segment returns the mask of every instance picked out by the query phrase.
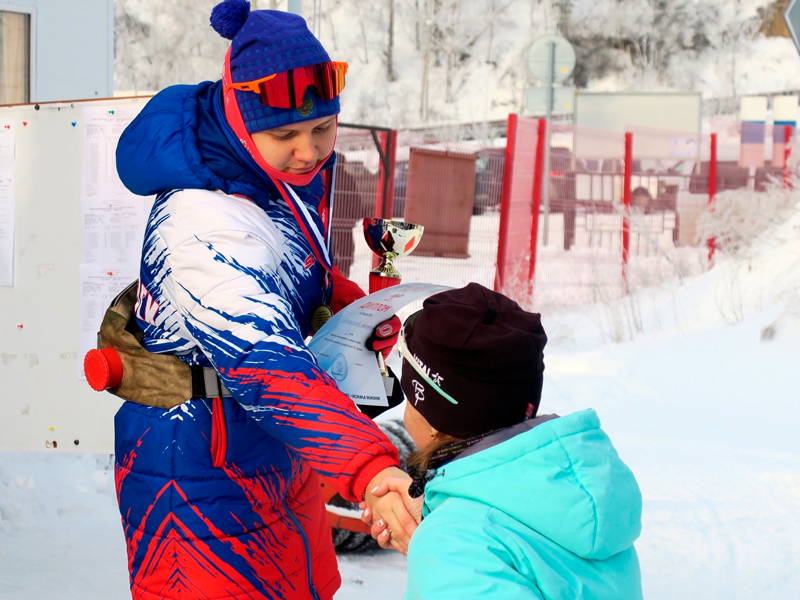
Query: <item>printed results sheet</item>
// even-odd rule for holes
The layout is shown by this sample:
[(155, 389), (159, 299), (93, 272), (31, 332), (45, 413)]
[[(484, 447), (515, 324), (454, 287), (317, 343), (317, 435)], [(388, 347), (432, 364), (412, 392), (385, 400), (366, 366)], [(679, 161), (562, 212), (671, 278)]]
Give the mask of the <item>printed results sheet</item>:
[[(116, 162), (116, 148), (120, 135), (142, 108), (138, 106), (119, 106), (113, 107), (93, 106), (84, 108), (83, 117), (84, 145), (81, 207), (83, 231), (82, 258), (80, 271), (81, 283), (80, 322), (80, 357), (96, 346), (96, 335), (107, 307), (117, 294), (137, 277), (145, 225), (154, 199), (134, 195), (125, 188), (117, 175)], [(82, 360), (79, 360), (79, 378), (84, 378)]]

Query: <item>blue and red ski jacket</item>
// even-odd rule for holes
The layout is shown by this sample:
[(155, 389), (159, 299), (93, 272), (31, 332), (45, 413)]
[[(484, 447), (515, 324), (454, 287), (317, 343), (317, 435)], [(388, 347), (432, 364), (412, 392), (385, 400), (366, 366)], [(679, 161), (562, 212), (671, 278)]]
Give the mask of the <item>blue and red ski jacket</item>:
[[(324, 268), (315, 260), (309, 243), (272, 180), (255, 163), (226, 124), (218, 83), (205, 82), (196, 86), (173, 86), (156, 95), (123, 133), (117, 149), (117, 167), (124, 185), (138, 195), (158, 194), (145, 231), (136, 316), (148, 351), (175, 355), (190, 365), (213, 366), (234, 397), (214, 400), (193, 399), (169, 411), (125, 402), (115, 417), (117, 494), (127, 543), (132, 597), (141, 600), (213, 598), (258, 599), (330, 599), (341, 584), (317, 475), (325, 476), (345, 499), (359, 500), (370, 480), (383, 468), (398, 464), (396, 450), (381, 431), (338, 390), (303, 342), (310, 332), (310, 314), (322, 303)], [(314, 218), (336, 160), (333, 154), (310, 185), (293, 188)], [(337, 274), (331, 305), (342, 307), (354, 285)]]

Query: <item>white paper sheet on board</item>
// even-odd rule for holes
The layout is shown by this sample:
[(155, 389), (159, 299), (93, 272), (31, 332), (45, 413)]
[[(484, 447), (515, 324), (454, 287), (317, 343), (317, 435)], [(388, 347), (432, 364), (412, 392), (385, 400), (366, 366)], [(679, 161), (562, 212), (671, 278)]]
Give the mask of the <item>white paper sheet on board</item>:
[(80, 304), (79, 376), (80, 380), (85, 378), (83, 371), (83, 358), (88, 351), (96, 347), (97, 333), (106, 310), (113, 299), (129, 284), (138, 276), (138, 265), (124, 265), (110, 268), (99, 265), (82, 264), (80, 268), (80, 287), (81, 291)]
[(88, 264), (114, 265), (125, 264), (139, 265), (146, 216), (143, 198), (132, 196), (129, 198), (112, 201), (92, 197), (81, 199), (82, 216), (83, 254), (82, 262)]
[(15, 128), (13, 120), (5, 119), (0, 119), (0, 286), (14, 286), (14, 255), (15, 221)]
[(110, 199), (129, 196), (133, 197), (120, 181), (116, 167), (116, 148), (120, 135), (142, 108), (138, 106), (119, 106), (112, 109), (107, 107), (85, 107), (83, 112), (84, 130), (83, 197), (96, 197)]
[(105, 265), (138, 264), (140, 256), (145, 225), (154, 201), (154, 196), (144, 197), (134, 195), (125, 188), (118, 176), (116, 166), (116, 147), (122, 132), (141, 110), (140, 106), (94, 107), (84, 107), (84, 154), (82, 184), (83, 263)]

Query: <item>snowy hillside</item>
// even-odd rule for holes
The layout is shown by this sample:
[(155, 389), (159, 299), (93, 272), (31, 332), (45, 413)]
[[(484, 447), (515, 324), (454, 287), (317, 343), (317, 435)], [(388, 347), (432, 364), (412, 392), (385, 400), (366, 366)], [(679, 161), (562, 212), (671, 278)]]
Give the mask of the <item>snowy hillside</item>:
[[(800, 596), (800, 416), (797, 399), (800, 382), (800, 210), (796, 202), (751, 243), (721, 255), (715, 269), (667, 287), (645, 290), (621, 303), (598, 304), (559, 314), (545, 314), (543, 321), (549, 334), (542, 411), (563, 414), (594, 407), (624, 460), (634, 469), (644, 496), (643, 533), (637, 544), (647, 600), (727, 600), (751, 598), (783, 600)], [(111, 462), (108, 456), (2, 453), (0, 457), (0, 599), (57, 598), (61, 600), (122, 600), (128, 597), (125, 548), (116, 507)], [(368, 556), (345, 556), (340, 561), (344, 583), (337, 600), (400, 599), (405, 585), (404, 557), (381, 552)], [(609, 344), (615, 313), (633, 306), (640, 312), (641, 328), (631, 343)]]
[[(537, 83), (529, 77), (526, 63), (529, 46), (543, 34), (559, 32), (574, 44), (578, 59), (571, 83), (583, 89), (610, 91), (670, 90), (703, 92), (705, 98), (729, 98), (749, 94), (800, 88), (800, 59), (789, 38), (766, 38), (759, 32), (770, 0), (682, 0), (678, 2), (652, 2), (645, 0), (385, 0), (376, 3), (357, 0), (304, 1), (304, 17), (336, 60), (349, 61), (351, 68), (343, 98), (342, 121), (400, 127), (447, 122), (470, 122), (500, 119), (524, 109), (525, 89)], [(172, 84), (218, 79), (227, 43), (208, 26), (209, 11), (219, 0), (116, 0), (115, 5), (115, 89), (121, 92), (154, 91)], [(252, 0), (258, 8), (286, 7), (286, 0)]]

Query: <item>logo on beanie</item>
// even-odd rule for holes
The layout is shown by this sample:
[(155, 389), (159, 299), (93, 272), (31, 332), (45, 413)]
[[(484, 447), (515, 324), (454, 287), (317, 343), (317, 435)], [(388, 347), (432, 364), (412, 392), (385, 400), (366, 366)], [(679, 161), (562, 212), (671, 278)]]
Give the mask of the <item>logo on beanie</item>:
[(425, 376), (429, 377), (430, 375), (430, 370), (422, 361), (416, 354), (413, 354), (413, 358), (416, 363), (420, 368), (425, 375)]
[[(428, 376), (435, 386), (441, 387), (444, 377), (437, 372), (432, 374), (430, 367), (426, 366), (419, 357), (415, 354), (413, 354), (413, 359), (427, 378)], [(381, 333), (379, 329), (377, 333)]]
[(414, 405), (416, 406), (419, 401), (424, 401), (424, 387), (422, 383), (415, 379), (413, 379), (412, 384), (414, 388), (414, 392), (415, 400)]
[(312, 98), (309, 94), (305, 99), (303, 103), (297, 110), (300, 116), (307, 117), (311, 115), (314, 109), (314, 103)]

